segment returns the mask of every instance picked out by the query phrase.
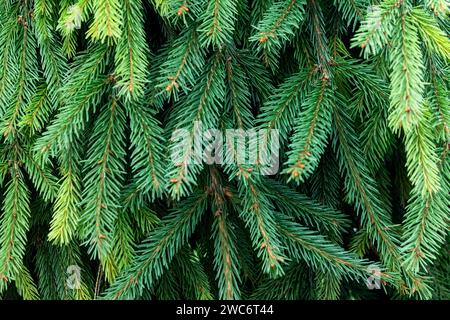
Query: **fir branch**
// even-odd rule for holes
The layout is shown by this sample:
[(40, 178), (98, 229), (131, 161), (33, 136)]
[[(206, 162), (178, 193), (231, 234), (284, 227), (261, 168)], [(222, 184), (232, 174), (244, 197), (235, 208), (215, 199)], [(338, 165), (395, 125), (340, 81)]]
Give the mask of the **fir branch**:
[[(430, 107), (432, 111), (436, 116), (433, 124), (438, 129), (440, 133), (438, 137), (439, 141), (445, 142), (450, 140), (450, 110), (446, 107), (449, 103), (449, 98), (447, 94), (448, 88), (444, 78), (445, 76), (438, 71), (439, 65), (438, 60), (434, 59), (431, 55), (428, 55), (427, 60), (430, 71), (430, 87), (428, 88), (429, 96)], [(445, 73), (445, 68), (440, 69)]]
[[(222, 105), (225, 93), (224, 83), (225, 75), (225, 71), (222, 53), (218, 52), (211, 57), (201, 81), (194, 87), (192, 91), (175, 109), (168, 124), (168, 128), (180, 134), (177, 136), (172, 136), (169, 147), (171, 152), (172, 162), (166, 174), (167, 179), (170, 181), (168, 188), (169, 193), (172, 198), (177, 199), (189, 193), (194, 185), (196, 176), (203, 167), (202, 159), (198, 159), (194, 154), (195, 136), (202, 135), (200, 125), (204, 128), (216, 128), (219, 116), (218, 107)], [(187, 137), (183, 134), (179, 133), (176, 129), (187, 130)], [(173, 140), (182, 138), (181, 144)]]
[(50, 231), (47, 238), (55, 244), (65, 245), (69, 244), (76, 234), (80, 212), (79, 204), (81, 200), (81, 174), (80, 161), (81, 163), (80, 152), (75, 145), (70, 145), (65, 151), (64, 155), (59, 159), (60, 171), (62, 176), (54, 205), (53, 216), (50, 225)]
[(115, 75), (117, 78), (116, 86), (119, 91), (119, 95), (124, 95), (128, 99), (139, 97), (143, 95), (144, 87), (147, 81), (147, 77), (148, 61), (147, 62), (148, 50), (145, 35), (143, 28), (143, 9), (141, 0), (125, 0), (123, 4), (124, 8), (124, 35), (118, 41), (115, 53)]
[(159, 121), (155, 119), (153, 112), (146, 109), (144, 105), (139, 104), (133, 105), (129, 103), (125, 103), (125, 107), (130, 119), (131, 134), (130, 138), (133, 151), (131, 155), (132, 163), (132, 169), (134, 176), (133, 186), (135, 190), (134, 192), (138, 192), (140, 198), (150, 193), (151, 199), (161, 196), (165, 188), (164, 173), (165, 175), (165, 168), (163, 168), (163, 160), (162, 158), (164, 141)]
[(272, 180), (265, 181), (266, 191), (274, 202), (279, 212), (287, 216), (298, 218), (302, 223), (319, 231), (324, 232), (328, 232), (335, 237), (339, 238), (348, 226), (349, 222), (345, 215), (338, 211), (320, 204), (304, 195), (299, 193), (280, 183)]
[(424, 0), (426, 7), (430, 8), (436, 16), (440, 16), (444, 17), (445, 15), (449, 13), (450, 5), (450, 3), (446, 0)]
[(99, 257), (103, 262), (111, 250), (113, 229), (119, 206), (120, 192), (123, 186), (125, 145), (124, 144), (124, 130), (126, 123), (124, 107), (113, 97), (105, 107), (96, 122), (91, 139), (91, 146), (88, 151), (88, 157), (84, 169), (85, 175), (83, 181), (85, 188), (82, 195), (84, 210), (80, 217), (81, 236), (86, 242), (93, 257)]
[(86, 52), (78, 57), (76, 61), (68, 81), (61, 89), (65, 93), (66, 99), (65, 103), (59, 112), (56, 118), (44, 134), (40, 137), (36, 143), (35, 150), (39, 152), (48, 152), (51, 148), (56, 149), (63, 148), (73, 142), (73, 140), (79, 136), (84, 127), (91, 109), (98, 104), (101, 96), (104, 91), (107, 81), (106, 77), (100, 77), (104, 70), (105, 59), (108, 51), (106, 46), (99, 45), (91, 48)]
[(214, 221), (212, 225), (212, 237), (214, 240), (214, 267), (216, 271), (216, 278), (219, 283), (219, 298), (229, 300), (240, 300), (240, 291), (239, 286), (240, 280), (239, 269), (239, 262), (237, 258), (236, 243), (236, 236), (233, 231), (234, 227), (230, 220), (230, 213), (227, 206), (227, 195), (230, 196), (222, 185), (215, 169), (211, 169), (211, 180), (212, 204), (212, 211), (214, 215)]
[(225, 102), (226, 112), (232, 114), (234, 126), (242, 129), (247, 128), (251, 128), (254, 122), (254, 117), (251, 111), (251, 104), (250, 97), (251, 93), (248, 84), (248, 78), (241, 66), (239, 64), (239, 60), (231, 55), (227, 58), (226, 65), (227, 93), (225, 96)]
[(30, 128), (30, 132), (32, 135), (42, 130), (45, 126), (50, 116), (53, 109), (53, 105), (50, 100), (49, 94), (51, 94), (44, 83), (37, 88), (35, 93), (27, 105), (26, 110), (20, 123), (20, 126), (26, 126)]
[(36, 285), (29, 271), (24, 265), (17, 274), (15, 278), (15, 284), (19, 294), (23, 297), (24, 300), (39, 300), (39, 293)]
[(0, 72), (0, 119), (2, 119), (6, 111), (6, 107), (9, 103), (14, 91), (15, 83), (18, 72), (17, 64), (13, 62), (17, 55), (17, 45), (16, 43), (20, 26), (17, 22), (17, 15), (16, 8), (14, 7), (1, 12), (0, 18), (3, 24), (2, 29), (0, 32), (0, 61), (1, 65)]
[(273, 279), (269, 277), (262, 279), (252, 294), (250, 299), (266, 300), (288, 300), (311, 299), (313, 298), (308, 287), (307, 283), (310, 282), (311, 274), (310, 269), (302, 263), (291, 263), (286, 269), (286, 274), (282, 277)]
[(327, 81), (332, 77), (329, 67), (331, 61), (331, 57), (326, 34), (325, 27), (324, 17), (321, 6), (319, 4), (316, 0), (308, 0), (308, 16), (310, 32), (311, 41), (315, 50), (314, 54), (316, 55), (316, 62), (322, 77), (322, 80)]
[(63, 100), (62, 94), (59, 90), (63, 83), (65, 74), (67, 73), (68, 69), (67, 59), (64, 57), (60, 40), (54, 33), (52, 25), (52, 16), (56, 10), (54, 0), (47, 1), (41, 0), (37, 0), (34, 5), (34, 11), (33, 16), (35, 20), (35, 31), (39, 46), (40, 54), (49, 96), (49, 100), (53, 102), (51, 106), (50, 110), (54, 110)]
[(380, 200), (379, 192), (375, 182), (371, 176), (358, 146), (359, 142), (353, 127), (343, 105), (342, 101), (338, 99), (340, 107), (335, 106), (334, 117), (334, 133), (333, 146), (337, 153), (339, 164), (345, 175), (344, 183), (347, 201), (355, 205), (356, 208), (362, 215), (361, 225), (367, 229), (370, 235), (371, 240), (376, 243), (379, 252), (383, 262), (388, 267), (395, 271), (399, 271), (400, 254), (397, 245), (397, 241), (392, 233), (388, 232), (392, 227), (387, 213), (383, 204)]
[(162, 222), (162, 227), (158, 228), (150, 234), (147, 238), (137, 249), (135, 258), (130, 266), (124, 270), (106, 292), (106, 298), (113, 299), (135, 298), (141, 293), (144, 286), (148, 287), (152, 287), (165, 271), (175, 255), (187, 241), (190, 236), (194, 231), (202, 216), (206, 208), (207, 192), (195, 194), (185, 200), (172, 210), (171, 214), (165, 217)]
[(114, 245), (111, 250), (104, 265), (104, 272), (106, 281), (112, 283), (120, 272), (131, 264), (134, 254), (134, 250), (135, 236), (133, 231), (133, 227), (130, 215), (128, 210), (120, 210), (117, 218), (115, 222), (112, 236)]
[(210, 285), (208, 276), (202, 264), (197, 250), (191, 250), (187, 245), (179, 254), (174, 257), (173, 268), (179, 272), (176, 273), (187, 275), (180, 279), (181, 292), (189, 299), (202, 300), (212, 300), (213, 296)]
[(354, 0), (344, 1), (334, 0), (333, 3), (337, 8), (340, 13), (342, 14), (342, 18), (347, 21), (347, 26), (353, 25), (353, 28), (355, 28), (356, 24), (364, 18), (364, 9), (369, 2), (370, 1), (364, 0)]
[[(34, 93), (36, 88), (36, 81), (38, 77), (37, 73), (36, 40), (32, 31), (31, 20), (27, 17), (19, 21), (20, 26), (19, 33), (19, 42), (17, 50), (17, 55), (15, 58), (18, 62), (17, 78), (12, 82), (13, 88), (11, 99), (7, 100), (5, 112), (3, 119), (0, 119), (1, 123), (0, 132), (9, 141), (15, 140), (18, 134), (20, 120), (24, 113), (24, 105), (30, 100)], [(25, 5), (23, 14), (28, 17), (29, 10)]]
[(332, 100), (332, 93), (327, 80), (322, 80), (315, 87), (314, 85), (304, 102), (303, 109), (299, 114), (296, 122), (300, 123), (295, 129), (294, 133), (288, 154), (287, 167), (283, 172), (289, 175), (288, 181), (292, 179), (297, 182), (303, 181), (315, 170), (324, 151), (328, 140), (328, 136), (331, 130)]
[[(57, 299), (66, 300), (88, 300), (92, 298), (90, 287), (92, 285), (89, 273), (88, 266), (83, 262), (78, 241), (71, 242), (64, 246), (52, 246), (49, 242), (44, 240), (39, 242), (39, 246), (37, 246), (36, 259), (36, 268), (35, 272), (38, 276), (38, 288), (42, 299), (53, 300)], [(77, 282), (72, 284), (79, 284), (79, 288), (69, 288), (67, 280), (68, 271), (72, 272), (76, 269), (69, 269), (70, 266), (75, 268), (79, 267), (80, 277)]]
[[(444, 189), (433, 194), (429, 193), (424, 195), (420, 187), (413, 188), (407, 209), (404, 225), (404, 230), (402, 248), (404, 259), (403, 263), (407, 269), (417, 273), (422, 272), (426, 272), (428, 267), (437, 257), (440, 248), (447, 236), (448, 224), (450, 217), (448, 212), (448, 208), (450, 204), (450, 198), (448, 192)], [(445, 155), (448, 150), (444, 150), (442, 160), (439, 167), (442, 179), (445, 185), (449, 185), (450, 181), (450, 163)]]
[(55, 197), (57, 190), (57, 183), (56, 178), (51, 172), (51, 168), (49, 168), (48, 164), (43, 163), (31, 154), (25, 152), (23, 160), (25, 169), (32, 182), (34, 187), (38, 190), (42, 197), (46, 201), (52, 201)]
[(91, 5), (94, 13), (94, 18), (86, 35), (91, 38), (95, 41), (98, 40), (103, 43), (106, 39), (110, 39), (114, 41), (120, 38), (122, 34), (123, 19), (122, 8), (122, 2), (118, 0), (93, 0)]
[(421, 36), (421, 38), (429, 49), (430, 51), (435, 52), (442, 56), (443, 59), (450, 60), (450, 41), (448, 37), (444, 31), (440, 29), (435, 19), (429, 15), (423, 10), (420, 8), (414, 8), (411, 12), (411, 17), (416, 25)]
[(201, 24), (198, 28), (201, 37), (200, 40), (203, 47), (207, 47), (210, 45), (217, 47), (230, 42), (234, 31), (234, 26), (236, 18), (237, 8), (237, 0), (214, 0), (210, 1), (206, 1), (206, 9), (200, 17)]
[[(318, 167), (311, 177), (311, 198), (325, 205), (329, 208), (333, 208), (334, 209), (339, 208), (341, 197), (341, 177), (339, 171), (339, 166), (336, 157), (333, 152), (332, 147), (329, 145), (321, 159)], [(338, 223), (339, 227), (345, 224)]]
[(302, 260), (313, 268), (322, 272), (329, 272), (336, 276), (344, 276), (356, 280), (361, 280), (366, 278), (368, 262), (353, 256), (336, 245), (331, 243), (322, 236), (305, 228), (285, 217), (281, 216), (277, 216), (278, 226), (278, 230), (282, 236), (289, 240), (287, 249), (292, 259), (297, 261)]
[(424, 82), (424, 73), (422, 53), (419, 44), (418, 30), (411, 17), (403, 12), (399, 22), (397, 31), (393, 37), (393, 47), (390, 56), (390, 62), (391, 72), (390, 76), (391, 84), (391, 90), (390, 97), (391, 103), (389, 121), (390, 127), (396, 132), (400, 129), (408, 130), (418, 122), (422, 116), (423, 112), (422, 104), (423, 100)]
[(376, 73), (375, 66), (366, 64), (360, 61), (347, 58), (343, 59), (338, 56), (337, 63), (334, 69), (335, 71), (336, 81), (349, 82), (349, 87), (353, 89), (348, 95), (352, 94), (351, 105), (355, 117), (358, 116), (361, 118), (361, 140), (364, 153), (367, 158), (367, 164), (374, 174), (382, 164), (394, 142), (394, 136), (388, 125), (387, 119), (389, 114), (389, 86), (386, 80)]
[(277, 129), (282, 142), (285, 141), (295, 122), (301, 109), (301, 104), (310, 88), (309, 83), (315, 73), (310, 70), (302, 70), (288, 78), (274, 92), (266, 101), (261, 109), (258, 121), (262, 126), (271, 129)]
[(200, 1), (180, 0), (151, 0), (154, 4), (155, 9), (157, 10), (158, 14), (165, 18), (168, 18), (175, 26), (179, 21), (183, 21), (185, 25), (189, 25), (192, 20), (196, 20), (202, 13), (204, 8), (205, 1), (201, 0)]
[[(382, 271), (383, 297), (396, 299), (444, 297), (446, 293), (448, 209), (450, 115), (448, 105), (449, 46), (447, 17), (449, 8), (448, 0), (344, 0), (241, 0), (62, 0), (0, 1), (0, 199), (0, 295), (2, 299), (141, 299), (358, 299), (380, 297), (362, 288), (370, 273), (369, 256)], [(271, 169), (279, 169), (278, 160), (284, 164), (281, 177), (266, 169), (270, 141)], [(355, 59), (355, 46), (360, 46), (365, 60)], [(78, 288), (71, 288), (72, 271), (76, 273)], [(227, 131), (227, 145), (223, 147), (223, 131)], [(296, 188), (290, 188), (288, 180), (297, 180)]]
[(337, 277), (330, 273), (326, 272), (316, 272), (315, 281), (317, 288), (317, 293), (316, 298), (319, 300), (338, 300), (341, 294), (342, 282), (342, 277), (339, 276)]
[(19, 159), (16, 157), (9, 171), (11, 179), (6, 187), (6, 192), (4, 196), (2, 209), (3, 213), (0, 223), (0, 292), (4, 291), (9, 281), (16, 279), (23, 267), (23, 259), (25, 252), (25, 248), (29, 226), (30, 209), (29, 205), (30, 197), (29, 191), (25, 183), (23, 175), (20, 169)]
[(77, 44), (77, 33), (74, 29), (80, 29), (82, 22), (86, 21), (88, 17), (89, 4), (90, 4), (89, 0), (78, 0), (75, 4), (71, 1), (67, 0), (60, 1), (60, 6), (58, 24), (56, 29), (59, 30), (62, 36), (62, 50), (67, 57), (71, 58), (75, 56)]
[(427, 194), (432, 194), (440, 190), (440, 181), (438, 171), (438, 157), (436, 153), (436, 147), (433, 139), (434, 137), (431, 125), (428, 119), (429, 115), (425, 114), (417, 125), (409, 131), (405, 133), (406, 164), (408, 172), (408, 175), (413, 184), (416, 188), (416, 192), (424, 196)]
[(284, 0), (280, 1), (276, 1), (268, 8), (263, 17), (256, 26), (256, 33), (249, 40), (258, 44), (258, 51), (263, 54), (263, 59), (266, 65), (270, 65), (273, 69), (279, 56), (280, 50), (285, 43), (291, 39), (301, 24), (304, 18), (304, 7), (307, 0)]
[(240, 215), (246, 225), (250, 230), (250, 234), (254, 249), (258, 250), (258, 257), (260, 257), (263, 263), (262, 268), (264, 272), (276, 277), (285, 274), (281, 266), (286, 262), (287, 258), (284, 254), (284, 246), (278, 234), (275, 232), (277, 224), (274, 215), (275, 210), (269, 198), (260, 190), (259, 183), (253, 179), (257, 179), (249, 171), (243, 171), (239, 174), (243, 177), (239, 181), (239, 194), (242, 199), (242, 207)]
[(205, 51), (201, 48), (196, 29), (192, 27), (183, 31), (170, 45), (166, 45), (160, 57), (167, 57), (159, 68), (159, 75), (157, 79), (156, 89), (159, 90), (159, 95), (164, 93), (169, 97), (173, 96), (176, 102), (178, 99), (178, 93), (180, 88), (186, 95), (195, 84), (203, 69), (205, 62)]
[(395, 29), (395, 22), (398, 18), (400, 14), (399, 8), (403, 4), (404, 0), (383, 0), (380, 5), (371, 6), (365, 18), (362, 22), (352, 42), (352, 47), (360, 46), (363, 51), (365, 59), (370, 55), (377, 55), (389, 42), (391, 36)]

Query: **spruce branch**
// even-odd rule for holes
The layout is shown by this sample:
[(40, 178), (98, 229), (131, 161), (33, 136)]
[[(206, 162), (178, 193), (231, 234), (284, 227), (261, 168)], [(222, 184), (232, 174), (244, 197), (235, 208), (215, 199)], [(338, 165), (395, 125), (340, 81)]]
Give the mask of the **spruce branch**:
[(148, 51), (146, 39), (143, 27), (143, 9), (141, 0), (126, 0), (123, 2), (124, 10), (124, 33), (118, 41), (114, 57), (116, 66), (115, 71), (115, 75), (117, 78), (116, 87), (119, 91), (118, 95), (124, 95), (128, 99), (139, 97), (144, 94), (144, 87), (147, 81), (147, 77), (148, 61), (147, 62)]
[(284, 253), (284, 246), (278, 234), (275, 232), (277, 224), (274, 215), (275, 209), (269, 198), (260, 190), (259, 183), (253, 179), (259, 179), (246, 170), (241, 172), (242, 177), (239, 181), (239, 194), (242, 199), (242, 207), (240, 215), (243, 220), (250, 231), (250, 235), (254, 249), (258, 251), (258, 255), (263, 263), (262, 267), (264, 272), (276, 277), (284, 274), (282, 265), (288, 260)]
[(137, 103), (133, 105), (130, 103), (125, 103), (125, 107), (130, 119), (131, 134), (130, 138), (133, 151), (131, 156), (132, 162), (132, 169), (134, 176), (133, 187), (135, 192), (139, 192), (139, 197), (141, 198), (149, 193), (151, 200), (157, 197), (161, 197), (165, 189), (165, 180), (164, 182), (165, 169), (162, 164), (164, 162), (162, 157), (164, 140), (159, 121), (154, 117), (153, 112), (149, 110), (143, 105)]
[(165, 271), (175, 255), (187, 241), (189, 237), (194, 231), (200, 220), (206, 208), (206, 202), (208, 194), (205, 192), (198, 192), (192, 195), (172, 210), (171, 214), (165, 217), (162, 222), (162, 227), (156, 229), (150, 235), (138, 248), (136, 252), (137, 254), (131, 265), (122, 272), (111, 286), (106, 293), (106, 298), (113, 299), (135, 298), (141, 293), (144, 286), (148, 287), (152, 287)]
[(411, 12), (411, 16), (413, 20), (416, 24), (420, 34), (422, 40), (426, 45), (431, 52), (435, 52), (440, 55), (446, 60), (450, 60), (450, 41), (448, 37), (444, 31), (440, 29), (435, 19), (429, 15), (422, 9), (415, 7)]
[(317, 202), (276, 181), (268, 180), (265, 183), (265, 189), (276, 206), (279, 212), (287, 216), (299, 219), (304, 225), (323, 232), (328, 232), (335, 238), (339, 238), (341, 234), (345, 231), (349, 224), (349, 222), (345, 215), (339, 211), (328, 207)]
[(427, 7), (432, 10), (435, 15), (438, 16), (442, 17), (449, 13), (450, 3), (446, 0), (426, 0), (424, 1), (426, 6)]
[(301, 109), (301, 105), (304, 100), (307, 93), (310, 88), (309, 83), (312, 79), (315, 73), (311, 70), (302, 70), (288, 78), (277, 88), (264, 104), (259, 115), (258, 121), (263, 128), (274, 129), (280, 130), (279, 131), (281, 142), (285, 142), (288, 135), (292, 129)]
[(25, 248), (27, 237), (27, 232), (29, 228), (30, 206), (29, 208), (30, 195), (29, 191), (25, 183), (23, 175), (20, 168), (20, 161), (16, 156), (11, 168), (9, 170), (9, 174), (11, 178), (6, 187), (6, 192), (3, 201), (2, 209), (3, 213), (0, 223), (0, 293), (6, 289), (8, 283), (16, 279), (23, 267), (23, 260), (25, 252)]
[(358, 146), (359, 142), (348, 115), (345, 111), (345, 108), (341, 101), (339, 109), (335, 104), (334, 119), (334, 132), (333, 147), (337, 151), (339, 164), (345, 174), (344, 180), (346, 197), (349, 202), (353, 203), (362, 216), (361, 224), (368, 230), (371, 240), (376, 243), (378, 250), (385, 265), (395, 271), (399, 271), (400, 252), (397, 245), (398, 241), (392, 234), (388, 232), (392, 227), (384, 205), (380, 200), (379, 191), (376, 184), (369, 171), (365, 163), (364, 158)]
[(125, 145), (124, 129), (126, 124), (126, 116), (124, 108), (113, 96), (99, 116), (95, 124), (93, 133), (91, 137), (91, 145), (88, 151), (87, 161), (83, 171), (85, 175), (83, 181), (85, 188), (82, 194), (82, 201), (84, 209), (80, 217), (80, 230), (82, 239), (86, 240), (91, 256), (100, 258), (103, 263), (110, 252), (113, 238), (112, 234), (119, 207), (120, 192), (123, 186)]
[(56, 5), (53, 0), (49, 1), (37, 0), (34, 6), (33, 16), (35, 20), (35, 31), (37, 40), (39, 45), (40, 55), (46, 81), (46, 87), (48, 91), (48, 99), (53, 102), (50, 106), (50, 110), (53, 111), (59, 104), (63, 103), (63, 99), (62, 92), (57, 90), (63, 85), (65, 75), (68, 71), (68, 65), (67, 60), (63, 54), (61, 42), (52, 25), (52, 16), (56, 10)]
[(156, 88), (159, 94), (163, 94), (169, 97), (174, 97), (175, 101), (178, 100), (178, 93), (181, 89), (186, 95), (191, 90), (203, 70), (205, 62), (205, 51), (200, 45), (199, 37), (198, 33), (193, 26), (184, 30), (174, 41), (164, 47), (161, 56), (167, 57), (159, 68), (159, 74), (157, 81)]
[(197, 83), (190, 94), (177, 105), (168, 124), (168, 129), (177, 130), (175, 129), (187, 130), (187, 137), (183, 135), (172, 138), (182, 139), (182, 143), (171, 140), (169, 146), (172, 157), (172, 162), (166, 173), (166, 176), (170, 183), (168, 187), (169, 195), (176, 200), (192, 191), (192, 187), (195, 183), (196, 177), (203, 167), (202, 159), (198, 159), (194, 153), (195, 136), (202, 134), (200, 125), (204, 128), (213, 128), (217, 127), (219, 116), (219, 107), (223, 104), (225, 92), (224, 84), (225, 76), (225, 71), (223, 57), (223, 53), (220, 51), (214, 54), (210, 59), (205, 70), (201, 81)]
[(400, 15), (400, 7), (404, 5), (404, 0), (384, 0), (378, 5), (371, 6), (352, 41), (352, 47), (360, 46), (363, 51), (364, 57), (366, 58), (370, 55), (378, 55), (384, 47), (387, 46), (395, 29), (395, 21), (397, 21)]
[(407, 13), (403, 12), (400, 18), (393, 41), (394, 45), (390, 55), (390, 62), (391, 72), (390, 76), (391, 84), (391, 90), (390, 99), (391, 103), (389, 121), (390, 126), (396, 133), (401, 128), (407, 131), (418, 122), (423, 114), (424, 71), (423, 65), (423, 58), (419, 42), (418, 30), (411, 17)]
[(274, 1), (264, 14), (263, 18), (258, 23), (256, 27), (256, 32), (249, 40), (257, 44), (258, 51), (262, 56), (265, 65), (275, 69), (282, 46), (293, 37), (295, 33), (303, 21), (305, 12), (304, 7), (307, 0), (284, 0), (280, 1)]
[(24, 265), (17, 274), (15, 280), (15, 284), (17, 288), (18, 292), (24, 299), (25, 300), (39, 300), (40, 296), (36, 285), (29, 271)]
[(99, 41), (103, 43), (107, 40), (117, 41), (122, 35), (123, 21), (122, 2), (118, 0), (93, 0), (91, 6), (94, 13), (94, 18), (87, 33), (88, 37), (91, 37), (95, 41)]
[(219, 283), (219, 298), (229, 300), (235, 299), (240, 300), (240, 293), (239, 284), (241, 281), (239, 271), (240, 271), (236, 248), (236, 236), (233, 230), (234, 226), (230, 220), (230, 214), (227, 203), (227, 190), (223, 187), (217, 172), (214, 168), (210, 170), (211, 181), (212, 203), (211, 211), (214, 215), (214, 221), (212, 225), (212, 237), (214, 240), (214, 247), (216, 278)]
[(91, 48), (84, 54), (79, 56), (74, 65), (72, 70), (72, 74), (69, 78), (68, 82), (60, 89), (65, 93), (66, 100), (57, 116), (49, 126), (44, 134), (40, 137), (36, 143), (35, 150), (38, 152), (47, 152), (52, 149), (61, 149), (73, 142), (73, 139), (78, 138), (85, 126), (90, 112), (98, 103), (107, 83), (106, 77), (101, 75), (104, 70), (104, 65), (108, 50), (106, 46), (98, 45)]
[(409, 177), (416, 188), (416, 192), (424, 196), (427, 194), (433, 195), (432, 194), (440, 190), (440, 183), (438, 165), (438, 158), (434, 141), (434, 137), (431, 125), (429, 119), (429, 114), (425, 114), (417, 125), (409, 131), (405, 133), (406, 164)]
[(328, 136), (331, 131), (332, 97), (332, 92), (329, 87), (330, 85), (327, 80), (323, 79), (313, 86), (303, 104), (303, 109), (299, 114), (296, 122), (300, 124), (295, 129), (288, 154), (287, 167), (283, 172), (289, 175), (288, 181), (292, 179), (297, 182), (302, 182), (315, 170), (324, 151), (328, 141)]
[(20, 26), (17, 22), (17, 13), (14, 7), (7, 10), (2, 10), (0, 16), (3, 26), (0, 32), (0, 59), (1, 63), (0, 74), (0, 119), (2, 119), (13, 93), (14, 93), (14, 85), (18, 72), (17, 63), (12, 64), (11, 62), (15, 60), (17, 56), (17, 44), (15, 40), (18, 36)]
[(54, 205), (53, 214), (50, 224), (50, 231), (48, 235), (48, 240), (55, 244), (68, 245), (75, 236), (77, 230), (80, 213), (81, 211), (79, 206), (81, 199), (81, 170), (80, 161), (81, 163), (80, 152), (76, 145), (71, 145), (65, 150), (65, 154), (59, 159), (61, 178), (59, 182), (59, 187)]
[(251, 108), (251, 92), (248, 83), (248, 77), (239, 63), (238, 57), (231, 55), (227, 58), (225, 68), (226, 66), (227, 93), (225, 96), (225, 111), (232, 114), (232, 118), (236, 128), (244, 129), (245, 128), (251, 128), (254, 123), (254, 117)]
[(237, 0), (212, 0), (210, 1), (206, 1), (206, 8), (200, 18), (201, 23), (198, 29), (200, 36), (200, 40), (203, 47), (207, 47), (212, 45), (218, 48), (225, 43), (230, 43), (233, 35), (237, 9)]
[(334, 0), (333, 3), (337, 8), (340, 13), (342, 14), (342, 18), (347, 21), (347, 26), (352, 26), (354, 29), (357, 23), (364, 19), (364, 8), (368, 5), (369, 1), (365, 0), (354, 0), (344, 1)]
[[(440, 248), (446, 239), (449, 219), (448, 208), (450, 202), (450, 198), (447, 191), (441, 190), (433, 194), (429, 193), (423, 194), (421, 188), (417, 186), (411, 191), (411, 197), (407, 208), (406, 217), (404, 224), (404, 229), (402, 248), (402, 253), (404, 257), (404, 266), (415, 273), (426, 272), (428, 266), (436, 259)], [(449, 185), (450, 180), (449, 167), (449, 159), (445, 155), (448, 150), (444, 148), (439, 166), (439, 168), (444, 185)]]
[(177, 273), (186, 275), (187, 276), (180, 279), (180, 285), (183, 295), (189, 299), (202, 300), (213, 300), (213, 295), (209, 279), (205, 269), (201, 262), (198, 250), (193, 250), (186, 245), (180, 253), (174, 257), (173, 268), (179, 272)]

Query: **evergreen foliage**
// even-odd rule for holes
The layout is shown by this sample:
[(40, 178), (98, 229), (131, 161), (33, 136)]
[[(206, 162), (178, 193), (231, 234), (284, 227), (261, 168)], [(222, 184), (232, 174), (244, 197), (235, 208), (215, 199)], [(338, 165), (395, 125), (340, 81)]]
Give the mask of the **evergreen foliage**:
[[(394, 299), (450, 299), (449, 231), (450, 211), (449, 1), (440, 0), (2, 0), (0, 10), (0, 299), (358, 299), (387, 297)], [(196, 140), (198, 132), (209, 129), (225, 130), (278, 130), (280, 143), (279, 170), (275, 175), (265, 175), (265, 164), (230, 161), (223, 165), (195, 160)], [(375, 268), (380, 272), (382, 290), (369, 291), (365, 284)], [(224, 160), (238, 160), (236, 148), (223, 153)], [(181, 147), (172, 134), (179, 131), (188, 143)], [(273, 137), (264, 135), (265, 142), (273, 142)]]

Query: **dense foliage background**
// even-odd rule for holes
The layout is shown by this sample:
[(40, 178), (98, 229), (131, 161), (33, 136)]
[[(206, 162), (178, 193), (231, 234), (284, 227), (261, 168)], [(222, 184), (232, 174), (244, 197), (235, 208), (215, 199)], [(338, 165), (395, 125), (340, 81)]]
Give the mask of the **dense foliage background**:
[[(449, 246), (450, 116), (448, 90), (450, 49), (448, 0), (1, 0), (0, 6), (0, 296), (5, 299), (140, 299), (318, 299), (421, 298), (450, 299), (450, 261)], [(261, 164), (187, 165), (193, 149), (182, 149), (182, 165), (174, 165), (169, 155), (175, 144), (170, 138), (175, 129), (186, 128), (188, 141), (193, 141), (196, 120), (206, 128), (279, 129), (281, 146), (280, 171), (276, 176), (260, 175)], [(375, 270), (379, 270), (381, 290), (369, 290), (365, 283)]]

